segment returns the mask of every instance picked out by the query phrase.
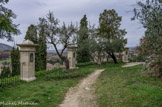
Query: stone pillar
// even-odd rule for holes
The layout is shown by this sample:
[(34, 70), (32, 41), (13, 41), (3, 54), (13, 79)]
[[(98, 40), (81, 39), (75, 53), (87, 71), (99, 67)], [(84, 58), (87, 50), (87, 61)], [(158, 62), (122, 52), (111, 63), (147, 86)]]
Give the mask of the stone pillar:
[(75, 69), (76, 67), (76, 46), (74, 45), (69, 45), (68, 47), (68, 51), (67, 55), (69, 62), (69, 68), (71, 69)]
[(122, 56), (122, 61), (125, 62), (129, 62), (128, 57), (129, 59), (129, 48), (125, 47), (125, 51), (124, 49)]
[(35, 45), (32, 41), (28, 40), (25, 41), (24, 40), (22, 44), (18, 44), (18, 45), (20, 48), (20, 63), (21, 65), (20, 72), (21, 70), (20, 74), (20, 78), (21, 80), (29, 82), (34, 80), (36, 79), (35, 76), (35, 47), (38, 45)]

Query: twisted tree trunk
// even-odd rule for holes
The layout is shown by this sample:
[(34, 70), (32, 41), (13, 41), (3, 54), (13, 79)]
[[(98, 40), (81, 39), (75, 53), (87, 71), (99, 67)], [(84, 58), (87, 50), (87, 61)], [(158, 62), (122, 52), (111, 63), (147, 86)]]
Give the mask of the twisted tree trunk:
[(116, 65), (118, 63), (116, 57), (112, 51), (112, 53), (108, 52), (108, 53), (113, 60)]

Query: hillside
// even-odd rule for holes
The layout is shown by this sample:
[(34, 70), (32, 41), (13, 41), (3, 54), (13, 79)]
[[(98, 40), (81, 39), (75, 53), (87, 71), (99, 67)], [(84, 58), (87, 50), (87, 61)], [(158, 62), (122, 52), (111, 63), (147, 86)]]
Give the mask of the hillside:
[(137, 46), (131, 46), (133, 47), (127, 47), (131, 50), (136, 50)]
[(9, 50), (13, 49), (12, 48), (11, 46), (1, 43), (0, 44), (0, 51)]

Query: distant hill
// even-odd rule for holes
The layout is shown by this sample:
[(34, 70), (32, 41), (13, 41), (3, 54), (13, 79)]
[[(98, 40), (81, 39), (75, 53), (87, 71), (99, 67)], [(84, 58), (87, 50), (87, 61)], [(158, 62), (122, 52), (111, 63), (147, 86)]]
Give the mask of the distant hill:
[(1, 43), (0, 44), (0, 51), (11, 50), (12, 50), (12, 47), (8, 45)]
[[(54, 50), (47, 50), (47, 53), (56, 53), (56, 51)], [(60, 52), (63, 50), (59, 49), (57, 50)], [(66, 48), (64, 52), (68, 51), (67, 50)]]
[(127, 47), (131, 50), (136, 50), (137, 46), (132, 46), (134, 47)]

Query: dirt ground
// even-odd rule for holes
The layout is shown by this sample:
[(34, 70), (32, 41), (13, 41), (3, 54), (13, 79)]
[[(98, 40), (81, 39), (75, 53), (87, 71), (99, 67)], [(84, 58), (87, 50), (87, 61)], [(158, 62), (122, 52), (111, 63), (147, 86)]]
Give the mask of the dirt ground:
[(122, 66), (123, 67), (129, 67), (141, 64), (144, 64), (144, 62), (130, 62), (132, 63), (128, 63)]
[(93, 93), (95, 89), (93, 86), (93, 85), (95, 82), (97, 78), (100, 74), (103, 70), (104, 72), (103, 68), (102, 70), (97, 70), (93, 73), (89, 75), (87, 76), (89, 77), (84, 78), (76, 87), (70, 88), (65, 97), (64, 102), (63, 100), (62, 104), (59, 105), (59, 107), (97, 107), (96, 98), (94, 94)]

